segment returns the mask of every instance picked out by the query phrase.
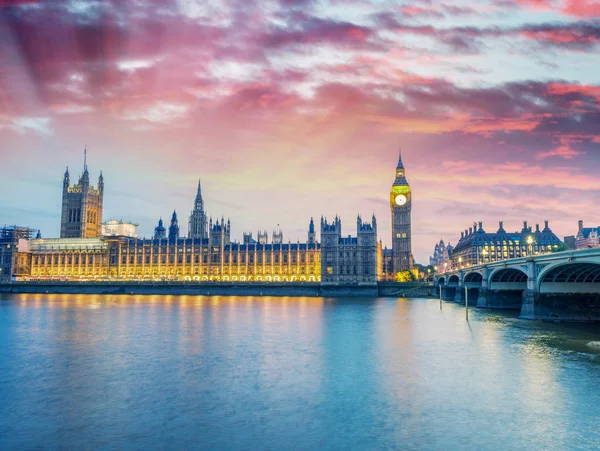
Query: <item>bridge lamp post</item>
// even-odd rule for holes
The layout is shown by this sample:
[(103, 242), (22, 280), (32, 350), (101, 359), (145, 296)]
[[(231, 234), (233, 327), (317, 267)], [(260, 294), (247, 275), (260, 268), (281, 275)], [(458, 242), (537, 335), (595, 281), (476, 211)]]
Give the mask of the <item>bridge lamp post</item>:
[(459, 267), (462, 268), (462, 257), (459, 257), (458, 262), (459, 260)]
[(530, 236), (527, 238), (528, 250), (528, 255), (532, 255), (533, 253), (533, 243), (534, 241), (532, 236)]

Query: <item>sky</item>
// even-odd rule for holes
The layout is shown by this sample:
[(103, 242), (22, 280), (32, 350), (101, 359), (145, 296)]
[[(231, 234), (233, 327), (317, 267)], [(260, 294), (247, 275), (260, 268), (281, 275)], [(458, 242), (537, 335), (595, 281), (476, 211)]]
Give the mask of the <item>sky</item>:
[(44, 237), (59, 236), (62, 180), (67, 165), (75, 181), (82, 171), (85, 146), (92, 181), (102, 169), (105, 180), (104, 219), (122, 219), (140, 224), (140, 235), (150, 236), (159, 218), (168, 219), (176, 209), (184, 234), (200, 178), (206, 210), (213, 218), (231, 218), (233, 239), (241, 240), (244, 231), (283, 229), (284, 240), (305, 241), (310, 218), (341, 216), (343, 233), (356, 235), (356, 216), (377, 217), (379, 235), (384, 245), (391, 246), (389, 195), (400, 148), (413, 194), (413, 252), (417, 262), (425, 263), (439, 239), (455, 244), (462, 230), (481, 220), (486, 231), (495, 231), (501, 219), (510, 232), (547, 220), (559, 237), (576, 233), (579, 218), (590, 226), (600, 226), (600, 0), (387, 1), (383, 0), (222, 0), (0, 1), (0, 223), (39, 227)]

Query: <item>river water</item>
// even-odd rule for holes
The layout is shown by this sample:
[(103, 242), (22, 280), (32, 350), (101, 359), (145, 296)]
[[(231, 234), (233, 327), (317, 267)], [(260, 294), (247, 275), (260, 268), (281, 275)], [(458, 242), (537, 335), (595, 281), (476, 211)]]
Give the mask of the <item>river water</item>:
[(556, 324), (517, 320), (516, 315), (472, 310), (467, 324), (463, 307), (446, 302), (441, 311), (437, 299), (349, 299), (253, 297), (6, 295), (0, 298), (0, 449), (246, 449), (250, 450), (485, 449), (600, 449), (600, 347), (590, 346), (590, 342), (600, 342), (600, 327), (592, 325)]

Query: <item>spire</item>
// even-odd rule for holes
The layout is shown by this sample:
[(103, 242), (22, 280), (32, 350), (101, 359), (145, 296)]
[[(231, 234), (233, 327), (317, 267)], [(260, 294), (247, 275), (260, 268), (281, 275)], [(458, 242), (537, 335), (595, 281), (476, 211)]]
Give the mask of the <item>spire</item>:
[(177, 215), (175, 209), (172, 216), (171, 223), (172, 225), (177, 223)]
[(404, 169), (404, 166), (403, 166), (401, 149), (399, 149), (399, 153), (398, 160), (397, 168), (395, 169), (399, 170)]
[(85, 146), (84, 149), (84, 173), (87, 172), (87, 146)]

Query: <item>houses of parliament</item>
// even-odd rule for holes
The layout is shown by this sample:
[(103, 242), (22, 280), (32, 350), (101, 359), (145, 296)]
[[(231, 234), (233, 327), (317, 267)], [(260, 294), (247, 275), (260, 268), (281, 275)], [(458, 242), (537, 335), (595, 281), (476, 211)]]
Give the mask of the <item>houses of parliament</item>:
[(214, 220), (206, 214), (200, 181), (189, 219), (187, 236), (182, 236), (178, 215), (174, 210), (168, 225), (159, 220), (152, 238), (142, 239), (128, 229), (108, 227), (117, 221), (103, 223), (104, 179), (101, 172), (95, 187), (91, 183), (86, 158), (78, 182), (72, 185), (68, 167), (63, 179), (60, 238), (49, 239), (41, 238), (20, 240), (12, 255), (13, 266), (10, 271), (14, 280), (137, 280), (141, 281), (170, 280), (209, 282), (265, 283), (286, 282), (314, 282), (323, 285), (373, 285), (383, 280), (393, 280), (397, 272), (411, 269), (413, 264), (411, 249), (411, 190), (406, 178), (404, 165), (399, 154), (395, 179), (390, 191), (390, 206), (392, 226), (392, 249), (383, 249), (377, 234), (377, 221), (374, 215), (368, 222), (357, 216), (356, 236), (342, 236), (342, 221), (337, 216), (331, 221), (321, 216), (319, 241), (313, 217), (308, 222), (306, 238), (301, 242), (285, 242), (282, 230), (274, 230), (269, 240), (267, 231), (258, 231), (256, 238), (249, 232), (243, 233), (242, 241), (231, 240), (232, 224), (223, 218)]

